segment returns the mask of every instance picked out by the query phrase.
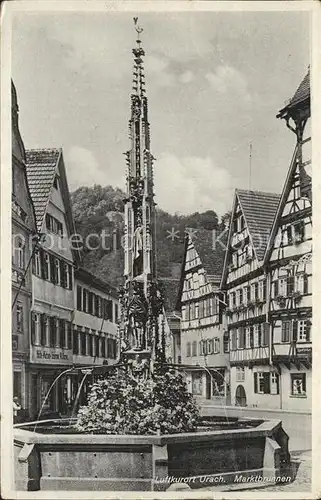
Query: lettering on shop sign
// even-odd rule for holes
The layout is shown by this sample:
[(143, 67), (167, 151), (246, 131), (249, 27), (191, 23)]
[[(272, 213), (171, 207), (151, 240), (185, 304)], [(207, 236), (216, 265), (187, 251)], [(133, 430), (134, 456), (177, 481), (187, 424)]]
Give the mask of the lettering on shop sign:
[(37, 349), (36, 354), (37, 359), (56, 360), (63, 360), (67, 361), (68, 359), (68, 355), (62, 352), (58, 353), (53, 353), (45, 351), (38, 350)]

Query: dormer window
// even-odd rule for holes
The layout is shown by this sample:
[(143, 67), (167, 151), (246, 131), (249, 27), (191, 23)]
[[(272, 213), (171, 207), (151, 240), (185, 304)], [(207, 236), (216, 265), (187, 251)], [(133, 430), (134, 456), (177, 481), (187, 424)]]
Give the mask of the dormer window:
[(59, 182), (57, 174), (54, 179), (53, 185), (55, 189), (58, 189), (59, 187)]

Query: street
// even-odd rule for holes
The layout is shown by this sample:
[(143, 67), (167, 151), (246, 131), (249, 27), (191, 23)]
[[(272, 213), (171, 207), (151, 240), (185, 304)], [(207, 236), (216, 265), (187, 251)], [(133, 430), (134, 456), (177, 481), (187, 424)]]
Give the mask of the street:
[(226, 415), (231, 417), (262, 418), (282, 421), (283, 427), (289, 436), (289, 448), (290, 452), (299, 451), (306, 451), (312, 449), (312, 438), (311, 429), (312, 423), (311, 414), (303, 413), (288, 412), (280, 410), (264, 410), (255, 408), (219, 406), (212, 405), (205, 401), (201, 406), (201, 411), (202, 415), (207, 416), (213, 415), (222, 416)]

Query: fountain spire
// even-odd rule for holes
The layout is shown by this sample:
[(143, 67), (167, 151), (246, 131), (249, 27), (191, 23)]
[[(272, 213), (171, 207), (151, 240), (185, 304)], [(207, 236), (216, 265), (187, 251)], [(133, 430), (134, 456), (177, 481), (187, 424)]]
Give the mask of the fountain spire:
[(120, 329), (120, 359), (131, 360), (138, 357), (146, 361), (165, 360), (165, 354), (164, 339), (161, 330), (162, 300), (157, 286), (155, 216), (153, 169), (154, 158), (150, 150), (150, 125), (148, 121), (148, 102), (146, 94), (144, 65), (143, 60), (145, 52), (142, 46), (141, 36), (143, 29), (138, 25), (138, 17), (134, 17), (134, 23), (136, 34), (136, 46), (132, 51), (134, 59), (129, 128), (130, 149), (125, 153), (127, 170), (126, 181), (124, 255), (124, 273), (125, 283), (120, 295), (121, 308)]

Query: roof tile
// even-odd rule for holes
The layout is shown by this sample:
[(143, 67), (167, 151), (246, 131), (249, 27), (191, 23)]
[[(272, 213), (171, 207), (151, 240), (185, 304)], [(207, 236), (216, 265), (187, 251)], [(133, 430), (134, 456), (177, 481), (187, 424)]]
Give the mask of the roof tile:
[(251, 236), (256, 254), (259, 261), (263, 259), (266, 247), (277, 209), (280, 199), (280, 195), (278, 194), (258, 191), (254, 191), (237, 189), (236, 192)]
[(28, 183), (32, 200), (34, 205), (36, 218), (37, 227), (38, 231), (41, 231), (42, 224), (45, 210), (55, 175), (58, 161), (61, 151), (60, 149), (35, 149), (26, 151), (26, 167)]

